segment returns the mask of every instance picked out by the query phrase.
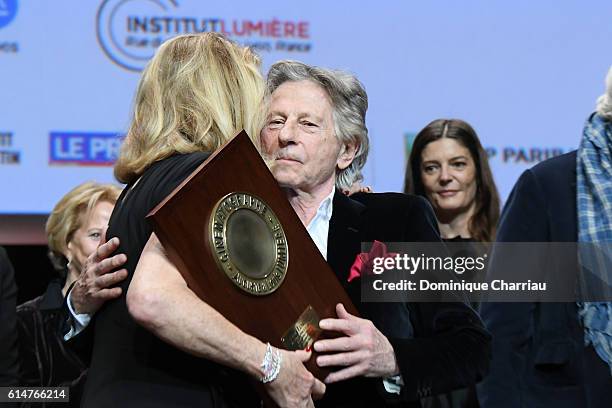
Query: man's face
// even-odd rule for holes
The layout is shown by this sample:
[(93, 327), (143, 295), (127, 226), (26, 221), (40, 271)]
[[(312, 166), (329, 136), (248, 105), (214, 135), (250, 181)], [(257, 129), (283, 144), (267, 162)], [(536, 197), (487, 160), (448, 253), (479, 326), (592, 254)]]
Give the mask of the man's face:
[(335, 182), (336, 167), (345, 168), (351, 162), (340, 158), (341, 145), (335, 135), (331, 101), (326, 91), (316, 83), (305, 81), (285, 82), (274, 91), (271, 98), (266, 124), (261, 134), (263, 150), (273, 159), (272, 169), (273, 175), (281, 186), (304, 192), (313, 193), (317, 190), (324, 189), (328, 191)]

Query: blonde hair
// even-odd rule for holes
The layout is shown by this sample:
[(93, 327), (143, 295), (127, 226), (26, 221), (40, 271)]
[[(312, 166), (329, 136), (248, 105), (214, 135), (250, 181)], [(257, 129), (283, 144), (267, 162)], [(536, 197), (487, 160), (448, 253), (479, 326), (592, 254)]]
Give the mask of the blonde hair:
[(612, 120), (612, 66), (608, 72), (606, 80), (606, 90), (604, 94), (598, 98), (597, 103), (597, 113), (604, 118), (608, 120)]
[(114, 170), (116, 178), (121, 182), (129, 183), (135, 180), (153, 163), (176, 153), (189, 153), (197, 151), (214, 151), (244, 128), (256, 144), (258, 134), (263, 124), (263, 106), (264, 83), (259, 69), (260, 63), (259, 58), (247, 48), (239, 46), (217, 33), (208, 32), (177, 36), (162, 44), (143, 72), (135, 97), (133, 118)]
[[(74, 234), (81, 226), (81, 221), (90, 217), (92, 211), (99, 202), (106, 201), (114, 205), (121, 191), (120, 187), (110, 184), (103, 184), (92, 182), (86, 182), (76, 187), (62, 197), (53, 209), (46, 223), (46, 232), (48, 240), (49, 256), (56, 270), (60, 271), (64, 271), (67, 264), (67, 260), (64, 254), (67, 250), (67, 247)], [(82, 214), (86, 216), (81, 218)]]

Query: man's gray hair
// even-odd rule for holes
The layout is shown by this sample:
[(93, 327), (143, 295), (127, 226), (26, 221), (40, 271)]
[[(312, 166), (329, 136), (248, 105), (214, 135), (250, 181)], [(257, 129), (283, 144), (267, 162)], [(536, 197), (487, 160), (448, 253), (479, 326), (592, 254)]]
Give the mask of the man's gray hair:
[(608, 120), (612, 120), (612, 68), (611, 66), (607, 74), (606, 83), (606, 90), (604, 94), (598, 98), (597, 103), (597, 113), (601, 116)]
[(267, 76), (267, 91), (269, 97), (283, 82), (308, 80), (322, 87), (328, 94), (332, 102), (335, 135), (343, 146), (348, 143), (355, 143), (357, 148), (354, 160), (347, 168), (336, 173), (336, 187), (341, 190), (349, 190), (353, 183), (361, 179), (361, 171), (366, 162), (369, 148), (368, 130), (365, 124), (365, 118), (368, 105), (367, 95), (363, 86), (355, 76), (346, 72), (326, 69), (309, 65), (296, 61), (284, 60), (272, 65)]

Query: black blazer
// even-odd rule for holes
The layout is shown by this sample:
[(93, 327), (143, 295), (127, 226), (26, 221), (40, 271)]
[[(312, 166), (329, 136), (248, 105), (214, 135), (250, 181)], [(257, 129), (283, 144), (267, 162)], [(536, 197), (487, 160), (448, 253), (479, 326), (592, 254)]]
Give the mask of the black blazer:
[(419, 398), (474, 384), (485, 374), (488, 366), (490, 338), (478, 316), (470, 307), (460, 303), (360, 303), (360, 280), (347, 281), (350, 268), (356, 257), (361, 251), (361, 243), (376, 240), (390, 242), (440, 242), (436, 218), (428, 202), (424, 198), (396, 193), (370, 194), (358, 194), (349, 198), (337, 191), (334, 197), (333, 209), (328, 238), (328, 262), (363, 317), (373, 321), (377, 328), (388, 337), (395, 351), (404, 384), (400, 397), (384, 391), (381, 379), (359, 378), (328, 386), (326, 396), (316, 406), (347, 407), (419, 406)]
[[(582, 329), (579, 323), (576, 303), (482, 303), (481, 314), (487, 327), (493, 335), (493, 357), (490, 373), (478, 388), (478, 397), (483, 408), (496, 407), (608, 407), (612, 396), (612, 379), (608, 368), (595, 354), (592, 347), (585, 348)], [(577, 242), (576, 179), (576, 151), (543, 162), (524, 172), (517, 182), (504, 208), (497, 233), (497, 242)], [(564, 254), (564, 262), (578, 267), (576, 254)], [(494, 271), (495, 259), (494, 253), (489, 266)]]
[[(62, 310), (64, 302), (62, 291), (63, 285), (58, 278), (49, 283), (44, 294), (17, 307), (17, 312), (21, 369), (21, 386), (36, 387), (69, 387), (70, 403), (47, 403), (46, 407), (60, 406), (66, 408), (79, 406), (83, 387), (86, 377), (87, 366), (74, 351), (67, 347), (63, 339), (62, 326), (65, 320)], [(39, 405), (34, 403), (30, 404), (23, 403), (22, 408)]]
[(208, 157), (207, 153), (197, 152), (184, 155), (175, 155), (152, 164), (141, 177), (137, 184), (124, 190), (119, 198), (109, 221), (107, 236), (118, 236), (121, 242), (117, 252), (127, 254), (126, 268), (129, 274), (125, 281), (119, 283), (123, 290), (120, 297), (105, 304), (96, 314), (87, 330), (93, 330), (93, 349), (90, 366), (81, 405), (88, 407), (160, 407), (211, 407), (218, 408), (254, 406), (257, 396), (247, 382), (246, 376), (208, 360), (196, 357), (167, 343), (137, 323), (129, 313), (126, 300), (129, 285), (143, 249), (152, 232), (152, 226), (144, 217)]
[(0, 247), (0, 386), (13, 386), (18, 385), (19, 375), (18, 347), (17, 340), (16, 309), (17, 289), (14, 278), (14, 271), (4, 248)]

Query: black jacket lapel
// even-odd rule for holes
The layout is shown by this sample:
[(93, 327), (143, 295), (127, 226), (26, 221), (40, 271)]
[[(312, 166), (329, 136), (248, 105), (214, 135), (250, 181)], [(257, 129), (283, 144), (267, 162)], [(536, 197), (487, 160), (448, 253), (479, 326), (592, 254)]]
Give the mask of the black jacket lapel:
[(356, 255), (361, 252), (361, 246), (363, 226), (363, 213), (366, 208), (363, 204), (351, 199), (340, 192), (336, 190), (333, 201), (333, 211), (330, 221), (328, 237), (327, 260), (329, 264), (353, 301), (356, 306), (360, 303), (360, 297), (359, 284), (348, 284), (348, 279), (350, 268), (355, 260)]

